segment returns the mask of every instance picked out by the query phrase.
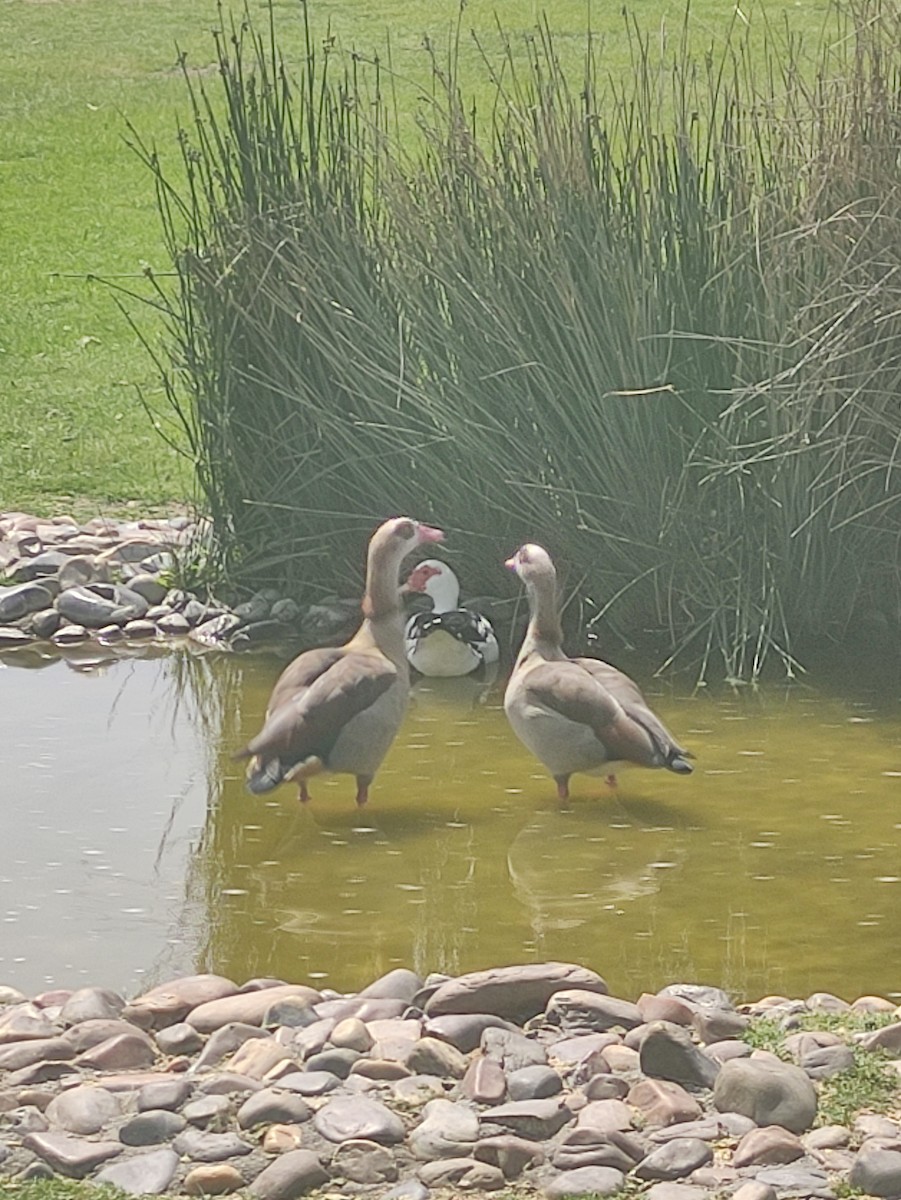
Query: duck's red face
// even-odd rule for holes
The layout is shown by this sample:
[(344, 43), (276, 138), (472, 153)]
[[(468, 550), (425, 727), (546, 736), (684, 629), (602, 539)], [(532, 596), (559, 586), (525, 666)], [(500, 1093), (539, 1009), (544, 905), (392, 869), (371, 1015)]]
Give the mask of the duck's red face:
[(430, 562), (423, 562), (414, 568), (406, 582), (405, 589), (410, 592), (425, 593), (429, 580), (442, 574), (440, 567)]

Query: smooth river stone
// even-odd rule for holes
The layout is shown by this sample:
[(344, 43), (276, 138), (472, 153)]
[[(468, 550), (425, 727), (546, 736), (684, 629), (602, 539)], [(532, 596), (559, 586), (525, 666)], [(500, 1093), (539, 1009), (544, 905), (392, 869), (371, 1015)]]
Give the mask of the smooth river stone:
[(488, 1028), (483, 1031), (481, 1042), (482, 1053), (500, 1064), (506, 1073), (535, 1065), (545, 1065), (547, 1061), (547, 1052), (542, 1045), (518, 1032), (512, 1032), (504, 1029)]
[(160, 1029), (181, 1021), (194, 1007), (238, 993), (238, 986), (232, 981), (214, 974), (200, 974), (180, 978), (158, 986), (130, 1001), (123, 1013), (129, 1020), (144, 1029)]
[(559, 1094), (562, 1090), (562, 1081), (558, 1073), (549, 1066), (541, 1065), (533, 1065), (510, 1072), (507, 1076), (507, 1089), (510, 1100), (515, 1101), (547, 1098)]
[(608, 989), (604, 980), (594, 972), (578, 965), (552, 962), (495, 968), (462, 975), (441, 984), (425, 1003), (425, 1013), (430, 1017), (454, 1013), (490, 1013), (514, 1021), (524, 1021), (544, 1011), (551, 997), (558, 991), (575, 988), (607, 994)]
[(422, 1031), (426, 1036), (438, 1038), (449, 1043), (466, 1055), (479, 1046), (484, 1030), (490, 1027), (503, 1029), (517, 1034), (521, 1032), (516, 1026), (493, 1014), (487, 1013), (462, 1013), (427, 1018)]
[(136, 1103), (138, 1111), (161, 1109), (175, 1110), (182, 1107), (190, 1096), (193, 1086), (192, 1080), (186, 1079), (180, 1079), (173, 1081), (166, 1081), (144, 1085), (137, 1094)]
[(273, 1088), (267, 1088), (248, 1098), (237, 1112), (237, 1124), (242, 1129), (248, 1129), (262, 1124), (281, 1123), (301, 1123), (309, 1120), (311, 1113), (310, 1106), (298, 1095), (283, 1092)]
[(721, 1067), (696, 1047), (685, 1027), (660, 1021), (648, 1026), (640, 1048), (640, 1070), (651, 1078), (663, 1079), (689, 1086), (712, 1087)]
[(108, 1019), (118, 1019), (125, 1005), (125, 999), (117, 993), (105, 988), (95, 987), (87, 987), (76, 990), (63, 1005), (59, 1018), (65, 1026), (75, 1025), (87, 1020)]
[(44, 1132), (28, 1133), (22, 1142), (25, 1148), (31, 1150), (52, 1167), (57, 1173), (76, 1178), (82, 1178), (102, 1163), (122, 1152), (123, 1146), (118, 1142), (94, 1142), (60, 1133)]
[(329, 1039), (334, 1047), (351, 1049), (360, 1053), (365, 1053), (373, 1048), (374, 1039), (365, 1023), (355, 1016), (339, 1021), (334, 1027)]
[(477, 1057), (471, 1063), (461, 1083), (461, 1089), (464, 1095), (481, 1104), (496, 1105), (502, 1102), (506, 1094), (506, 1078), (501, 1064), (490, 1058)]
[(191, 1169), (185, 1177), (181, 1190), (185, 1193), (192, 1196), (219, 1195), (229, 1194), (243, 1187), (243, 1177), (234, 1165), (225, 1163), (201, 1164)]
[(240, 1022), (252, 1025), (260, 1025), (268, 1009), (272, 1003), (285, 997), (293, 996), (315, 1004), (321, 993), (304, 985), (282, 985), (253, 992), (235, 994), (203, 1003), (192, 1009), (187, 1017), (187, 1022), (201, 1033), (210, 1033), (232, 1022)]
[(544, 1160), (544, 1151), (538, 1143), (510, 1134), (479, 1139), (472, 1156), (479, 1161), (486, 1162), (499, 1168), (507, 1180), (517, 1178), (526, 1166), (533, 1164), (541, 1164)]
[(282, 1046), (271, 1037), (248, 1040), (237, 1050), (226, 1065), (227, 1069), (260, 1081), (274, 1068), (285, 1062), (295, 1070), (299, 1065), (294, 1057)]
[(618, 1040), (617, 1035), (607, 1032), (591, 1032), (562, 1038), (549, 1046), (547, 1051), (549, 1060), (564, 1069), (570, 1069), (576, 1067)]
[(156, 1047), (148, 1037), (136, 1029), (133, 1033), (117, 1035), (102, 1042), (77, 1057), (76, 1063), (79, 1067), (115, 1071), (149, 1066), (154, 1062), (156, 1055)]
[(804, 1148), (798, 1136), (781, 1126), (772, 1125), (749, 1131), (741, 1140), (735, 1150), (732, 1159), (732, 1165), (737, 1168), (793, 1162), (804, 1155)]
[(423, 982), (421, 978), (411, 970), (404, 968), (397, 968), (380, 977), (365, 987), (358, 993), (361, 997), (382, 999), (386, 998), (400, 1000), (409, 1005), (421, 987)]
[(610, 1195), (621, 1190), (625, 1181), (623, 1173), (613, 1168), (600, 1166), (594, 1167), (590, 1166), (563, 1172), (543, 1185), (542, 1189), (544, 1196), (551, 1200), (564, 1200), (569, 1197), (589, 1197)]
[(59, 1094), (50, 1102), (45, 1111), (48, 1121), (69, 1133), (85, 1135), (96, 1133), (121, 1113), (121, 1106), (117, 1096), (99, 1086), (80, 1085)]
[(232, 1132), (217, 1133), (188, 1128), (179, 1134), (172, 1143), (174, 1151), (194, 1161), (207, 1162), (214, 1162), (251, 1153), (254, 1147)]
[(636, 1002), (645, 1022), (649, 1023), (661, 1020), (685, 1026), (692, 1026), (695, 1012), (692, 1007), (676, 997), (656, 995), (643, 993)]
[(330, 1163), (332, 1172), (354, 1183), (370, 1186), (393, 1182), (398, 1178), (397, 1164), (391, 1151), (375, 1142), (361, 1139), (343, 1142), (335, 1152)]
[(64, 1036), (76, 1053), (82, 1053), (113, 1037), (125, 1034), (140, 1035), (140, 1031), (127, 1021), (116, 1018), (98, 1018), (83, 1021), (67, 1030)]
[(588, 1031), (603, 1032), (616, 1027), (631, 1029), (644, 1023), (642, 1013), (634, 1003), (591, 990), (570, 988), (556, 992), (549, 1000), (546, 1011), (546, 1018), (549, 1024), (558, 1025), (566, 1033), (584, 1030)]
[(578, 1128), (590, 1128), (602, 1133), (607, 1133), (613, 1130), (624, 1132), (633, 1128), (633, 1112), (622, 1100), (612, 1098), (590, 1101), (578, 1112), (577, 1123)]
[(300, 1149), (286, 1152), (267, 1166), (252, 1182), (247, 1189), (249, 1194), (261, 1200), (292, 1200), (328, 1182), (329, 1176), (316, 1155), (308, 1150)]
[(409, 1149), (415, 1157), (421, 1160), (465, 1157), (471, 1153), (479, 1137), (479, 1115), (466, 1105), (443, 1099), (434, 1099), (426, 1104), (423, 1110), (423, 1120), (411, 1132), (408, 1139)]
[(184, 1130), (187, 1123), (185, 1117), (169, 1110), (161, 1109), (141, 1112), (124, 1123), (119, 1130), (119, 1140), (130, 1146), (142, 1146), (153, 1145), (170, 1140)]
[(48, 1039), (58, 1034), (59, 1030), (49, 1021), (44, 1013), (30, 1003), (16, 1005), (0, 1015), (0, 1046), (24, 1040)]
[(731, 1060), (722, 1065), (715, 1084), (713, 1098), (714, 1106), (721, 1112), (738, 1112), (748, 1117), (761, 1126), (780, 1125), (796, 1133), (802, 1133), (812, 1125), (817, 1113), (817, 1094), (812, 1082), (800, 1068), (791, 1064), (752, 1058)]
[(28, 1040), (10, 1044), (0, 1048), (0, 1071), (17, 1071), (42, 1061), (66, 1061), (74, 1058), (76, 1052), (64, 1035), (45, 1039)]
[[(239, 1049), (249, 1040), (271, 1040), (271, 1034), (258, 1026), (237, 1022), (232, 1022), (223, 1026), (210, 1035), (194, 1064), (194, 1069), (200, 1071), (215, 1065)], [(191, 1030), (197, 1038), (202, 1036), (186, 1022), (182, 1026)]]
[(465, 1056), (453, 1046), (436, 1038), (424, 1037), (413, 1043), (405, 1064), (411, 1073), (418, 1074), (434, 1075), (444, 1078), (461, 1079), (465, 1073), (468, 1064)]
[(178, 1156), (169, 1146), (130, 1157), (105, 1167), (93, 1178), (92, 1183), (107, 1184), (131, 1195), (139, 1196), (160, 1194), (166, 1190), (175, 1175), (179, 1162)]
[(671, 1081), (646, 1079), (638, 1081), (630, 1090), (627, 1097), (628, 1103), (640, 1111), (648, 1125), (666, 1126), (699, 1119), (703, 1113), (700, 1106), (694, 1098), (678, 1084)]
[(482, 1111), (479, 1115), (482, 1126), (487, 1125), (499, 1125), (530, 1140), (542, 1141), (554, 1136), (564, 1125), (572, 1119), (572, 1113), (563, 1101), (552, 1098), (536, 1100), (511, 1102)]
[(189, 1123), (200, 1128), (204, 1128), (213, 1122), (225, 1117), (231, 1110), (231, 1103), (227, 1095), (203, 1095), (185, 1105), (182, 1114)]
[(383, 1144), (393, 1144), (401, 1142), (404, 1137), (404, 1125), (399, 1117), (379, 1101), (357, 1096), (329, 1100), (315, 1115), (313, 1123), (318, 1133), (329, 1141), (338, 1143), (354, 1139), (370, 1140)]
[(645, 1180), (660, 1180), (671, 1181), (684, 1178), (699, 1168), (713, 1161), (713, 1153), (709, 1144), (697, 1138), (688, 1137), (676, 1139), (658, 1147), (645, 1157), (634, 1171), (636, 1177)]
[(885, 1149), (864, 1144), (859, 1151), (849, 1176), (850, 1185), (868, 1195), (879, 1197), (901, 1197), (901, 1152), (893, 1149)]
[(464, 1191), (493, 1191), (506, 1187), (506, 1180), (500, 1169), (488, 1163), (466, 1158), (458, 1158), (428, 1163), (420, 1168), (419, 1175), (423, 1182), (434, 1188), (458, 1188)]

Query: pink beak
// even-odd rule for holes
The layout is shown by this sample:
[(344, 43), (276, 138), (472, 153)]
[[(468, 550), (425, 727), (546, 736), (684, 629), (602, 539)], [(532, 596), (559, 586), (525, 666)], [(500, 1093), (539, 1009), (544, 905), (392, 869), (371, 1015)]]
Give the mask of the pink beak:
[(506, 562), (504, 564), (507, 569), (515, 570), (517, 565), (516, 560), (514, 556), (504, 561)]
[(443, 542), (445, 538), (444, 531), (422, 524), (418, 524), (418, 537), (420, 542)]

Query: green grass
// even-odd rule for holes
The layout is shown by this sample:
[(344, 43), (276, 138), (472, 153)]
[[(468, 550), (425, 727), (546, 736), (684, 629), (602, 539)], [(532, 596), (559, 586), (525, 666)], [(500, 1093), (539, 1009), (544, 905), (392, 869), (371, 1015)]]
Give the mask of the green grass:
[[(126, 144), (126, 119), (165, 157), (176, 157), (176, 114), (187, 115), (186, 88), (175, 61), (178, 43), (192, 68), (207, 71), (215, 56), (210, 31), (220, 20), (211, 0), (141, 0), (3, 0), (0, 7), (0, 285), (0, 510), (23, 507), (44, 513), (119, 509), (130, 501), (145, 511), (185, 500), (193, 493), (193, 467), (157, 435), (140, 396), (175, 439), (154, 367), (118, 309), (110, 288), (92, 280), (93, 275), (134, 287), (147, 263), (158, 273), (167, 269), (150, 174)], [(329, 27), (341, 44), (386, 57), (386, 32), (402, 107), (415, 112), (417, 90), (428, 78), (424, 34), (443, 52), (458, 15), (456, 0), (344, 0), (310, 4), (313, 27), (322, 38)], [(501, 46), (495, 14), (513, 40), (515, 54), (525, 54), (517, 35), (533, 31), (542, 9), (528, 0), (498, 5), (492, 0), (470, 0), (462, 14), (460, 64), (465, 90), (483, 105), (492, 91), (471, 29), (490, 57)], [(624, 22), (620, 8), (563, 0), (552, 8), (552, 25), (563, 66), (581, 63), (588, 21), (601, 39), (605, 65), (614, 75), (626, 65)], [(825, 18), (826, 2), (768, 2), (744, 15), (761, 26), (765, 18), (816, 40)], [(691, 9), (691, 31), (698, 43), (725, 38), (734, 10), (703, 0)], [(635, 21), (657, 41), (682, 26), (682, 5), (656, 1), (635, 7)], [(274, 4), (283, 49), (290, 63), (302, 43), (301, 5), (292, 1)], [(156, 335), (148, 313), (140, 313), (142, 329)], [(257, 0), (250, 11), (257, 16), (266, 7)]]

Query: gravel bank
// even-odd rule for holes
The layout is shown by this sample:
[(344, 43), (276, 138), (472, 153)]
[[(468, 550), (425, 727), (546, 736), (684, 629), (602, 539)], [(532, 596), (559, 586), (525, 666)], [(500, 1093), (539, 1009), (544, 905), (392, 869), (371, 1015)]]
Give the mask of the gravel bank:
[[(115, 1184), (131, 1194), (226, 1194), (243, 1188), (260, 1200), (286, 1200), (309, 1193), (421, 1200), (432, 1194), (507, 1190), (550, 1197), (646, 1193), (650, 1200), (698, 1200), (727, 1195), (743, 1200), (841, 1196), (850, 1186), (878, 1197), (901, 1197), (901, 1107), (891, 1088), (901, 1080), (901, 1009), (887, 999), (863, 996), (851, 1003), (823, 993), (802, 1000), (771, 996), (737, 1009), (719, 988), (679, 983), (633, 1001), (610, 996), (601, 976), (577, 965), (552, 963), (505, 967), (452, 978), (395, 970), (352, 996), (269, 979), (237, 983), (211, 974), (177, 979), (130, 1000), (100, 987), (27, 996), (0, 986), (0, 1177), (22, 1179), (59, 1175)], [(836, 1124), (820, 1110), (835, 1081), (856, 1081), (874, 1049), (886, 1055), (879, 1074), (884, 1113), (867, 1112), (875, 1093), (861, 1090), (861, 1107)]]

